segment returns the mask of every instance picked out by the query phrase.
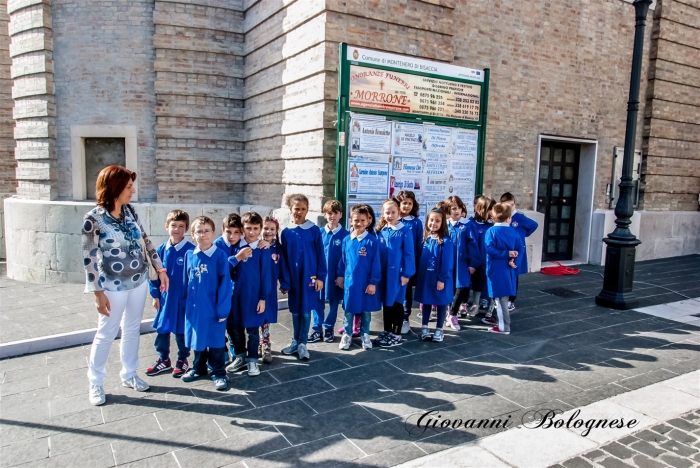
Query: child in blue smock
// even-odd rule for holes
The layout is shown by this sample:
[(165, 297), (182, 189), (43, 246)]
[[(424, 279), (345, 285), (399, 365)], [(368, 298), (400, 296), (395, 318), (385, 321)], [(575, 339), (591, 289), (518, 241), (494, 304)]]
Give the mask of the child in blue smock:
[(470, 237), (474, 240), (476, 248), (474, 257), (478, 264), (471, 276), (471, 286), (473, 293), (473, 305), (469, 310), (469, 314), (474, 316), (478, 313), (480, 300), (483, 289), (486, 287), (486, 279), (485, 270), (486, 264), (485, 235), (488, 230), (493, 224), (489, 222), (488, 218), (491, 199), (484, 196), (480, 196), (474, 206), (474, 215), (469, 218), (466, 227)]
[[(520, 235), (524, 245), (526, 244), (526, 238), (533, 234), (538, 229), (538, 223), (525, 215), (517, 211), (515, 199), (511, 193), (507, 192), (501, 196), (500, 202), (510, 206), (512, 210), (511, 219), (511, 227), (515, 228)], [(512, 295), (509, 299), (508, 307), (510, 311), (515, 310), (515, 300), (517, 295), (518, 283), (517, 277), (528, 272), (528, 268), (527, 249), (524, 249), (522, 257), (516, 262), (518, 266), (516, 270), (516, 293)]]
[[(421, 340), (443, 342), (444, 335), (442, 327), (445, 319), (447, 305), (451, 303), (453, 296), (453, 281), (452, 277), (454, 265), (453, 245), (449, 235), (445, 214), (440, 208), (433, 208), (428, 214), (425, 227), (423, 248), (417, 275), (415, 298), (422, 303), (422, 321)], [(432, 305), (437, 307), (437, 320), (435, 332), (431, 337), (428, 327)]]
[(493, 207), (492, 214), (494, 225), (485, 235), (486, 259), (486, 271), (488, 283), (489, 295), (496, 300), (497, 323), (488, 331), (500, 334), (510, 334), (510, 319), (508, 307), (508, 297), (516, 293), (517, 263), (522, 258), (525, 245), (516, 229), (510, 226), (511, 220), (511, 209), (509, 205), (498, 203)]
[[(321, 231), (328, 274), (324, 281), (324, 286), (320, 293), (319, 305), (313, 312), (312, 334), (308, 336), (308, 342), (316, 342), (322, 339), (331, 344), (334, 340), (334, 326), (337, 319), (338, 308), (345, 292), (335, 284), (335, 275), (342, 252), (342, 242), (350, 233), (339, 224), (342, 217), (342, 206), (338, 200), (329, 200), (324, 204), (323, 212), (328, 224)], [(329, 302), (328, 314), (324, 318), (325, 302)]]
[(263, 363), (269, 364), (272, 362), (270, 324), (277, 323), (278, 319), (278, 292), (281, 262), (281, 252), (278, 235), (279, 231), (279, 223), (277, 219), (271, 216), (266, 216), (263, 220), (263, 240), (271, 245), (266, 251), (270, 258), (270, 289), (266, 299), (265, 314), (265, 321), (260, 328), (260, 348), (259, 352), (262, 356)]
[[(414, 192), (407, 190), (402, 190), (397, 194), (396, 198), (399, 202), (400, 215), (401, 217), (400, 221), (411, 231), (413, 240), (414, 250), (414, 257), (416, 268), (418, 268), (422, 250), (424, 230), (422, 220), (418, 218), (419, 208)], [(404, 317), (401, 332), (403, 334), (410, 332), (410, 327), (409, 318), (411, 314), (414, 294), (414, 288), (416, 285), (417, 275), (413, 275), (409, 280), (405, 296)]]
[[(186, 253), (194, 249), (194, 245), (185, 239), (185, 235), (189, 227), (189, 217), (187, 213), (181, 210), (173, 210), (167, 214), (165, 227), (169, 235), (169, 240), (158, 247), (157, 251), (167, 272), (170, 285), (169, 290), (160, 293), (160, 280), (149, 281), (150, 293), (153, 299), (153, 306), (157, 311), (152, 325), (156, 331), (156, 336), (154, 346), (159, 356), (156, 362), (146, 370), (146, 375), (153, 376), (167, 372), (172, 372), (173, 377), (179, 378), (189, 370), (188, 358), (191, 350), (186, 346), (184, 333), (185, 325), (185, 304), (184, 297), (186, 285), (184, 271)], [(174, 370), (171, 363), (170, 356), (171, 333), (174, 334), (178, 350), (178, 357)]]
[(352, 337), (349, 333), (352, 329), (354, 317), (361, 317), (360, 330), (363, 349), (371, 349), (373, 346), (369, 336), (370, 330), (371, 312), (379, 310), (381, 306), (381, 300), (378, 293), (377, 288), (381, 278), (381, 265), (378, 238), (371, 234), (367, 229), (371, 222), (372, 216), (367, 205), (360, 204), (352, 207), (350, 211), (350, 220), (353, 230), (351, 234), (343, 240), (341, 259), (336, 270), (336, 285), (344, 290), (344, 332), (341, 338), (339, 348), (343, 350), (350, 349)]
[(233, 248), (241, 240), (242, 233), (241, 216), (235, 213), (231, 213), (225, 216), (222, 223), (222, 235), (216, 238), (213, 243), (219, 249), (225, 252), (230, 257)]
[(232, 294), (227, 254), (213, 245), (215, 230), (214, 222), (206, 216), (199, 216), (193, 221), (191, 231), (196, 243), (196, 248), (188, 252), (185, 259), (185, 273), (187, 280), (186, 296), (185, 333), (186, 345), (194, 351), (194, 359), (192, 368), (182, 376), (182, 381), (189, 382), (207, 376), (207, 365), (211, 370), (211, 377), (214, 381), (216, 390), (225, 391), (228, 387), (225, 366), (226, 347), (225, 342), (226, 321), (229, 314)]
[(256, 376), (260, 374), (258, 363), (260, 339), (260, 328), (265, 322), (265, 309), (270, 287), (270, 256), (267, 251), (258, 248), (259, 240), (263, 227), (263, 219), (257, 212), (246, 212), (241, 219), (243, 226), (244, 236), (233, 251), (234, 255), (245, 249), (251, 250), (251, 255), (240, 262), (233, 256), (229, 257), (229, 262), (235, 265), (232, 271), (232, 276), (235, 286), (233, 290), (231, 311), (234, 325), (234, 345), (235, 357), (232, 363), (225, 369), (229, 372), (234, 372), (247, 367), (249, 376)]
[(456, 330), (460, 330), (458, 318), (462, 304), (467, 304), (469, 296), (471, 283), (471, 276), (480, 264), (478, 248), (467, 227), (468, 221), (464, 216), (467, 210), (463, 201), (457, 196), (450, 196), (445, 201), (445, 208), (449, 214), (448, 224), (450, 237), (453, 243), (455, 259), (453, 277), (455, 292), (452, 304), (449, 310), (447, 325)]
[(280, 278), (280, 288), (283, 294), (288, 294), (288, 306), (292, 315), (293, 337), (289, 345), (282, 350), (283, 354), (290, 355), (296, 353), (302, 361), (310, 358), (307, 346), (311, 312), (319, 306), (319, 292), (323, 289), (324, 281), (327, 275), (327, 270), (322, 238), (320, 230), (313, 222), (306, 220), (309, 204), (307, 197), (301, 194), (293, 194), (286, 199), (292, 216), (292, 224), (281, 231), (282, 258), (283, 262)]
[(378, 234), (382, 269), (382, 280), (380, 286), (381, 297), (383, 304), (384, 331), (378, 336), (376, 343), (381, 347), (390, 347), (402, 344), (401, 332), (404, 320), (404, 303), (409, 279), (415, 275), (416, 269), (414, 253), (415, 249), (412, 230), (400, 221), (399, 202), (393, 198), (384, 202), (382, 206), (382, 216), (377, 230)]

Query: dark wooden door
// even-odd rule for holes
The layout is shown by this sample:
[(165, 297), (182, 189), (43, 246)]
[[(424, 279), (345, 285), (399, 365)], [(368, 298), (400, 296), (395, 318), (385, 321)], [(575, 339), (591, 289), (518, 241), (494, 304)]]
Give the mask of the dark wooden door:
[(572, 260), (578, 174), (580, 151), (580, 145), (554, 142), (542, 142), (539, 172), (537, 211), (543, 213), (545, 217), (543, 244), (543, 260), (547, 261), (556, 260)]

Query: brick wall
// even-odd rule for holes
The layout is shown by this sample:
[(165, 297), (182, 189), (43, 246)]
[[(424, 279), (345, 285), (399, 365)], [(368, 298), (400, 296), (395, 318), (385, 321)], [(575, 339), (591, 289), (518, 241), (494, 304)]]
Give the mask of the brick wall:
[(154, 43), (156, 52), (155, 63), (157, 104), (155, 110), (157, 121), (155, 129), (157, 166), (158, 202), (218, 203), (242, 203), (244, 190), (243, 71), (244, 54), (243, 9), (241, 1), (197, 0), (174, 2), (167, 0), (156, 0), (153, 21), (155, 25)]
[(156, 198), (156, 172), (154, 128), (155, 116), (153, 25), (153, 2), (145, 0), (93, 0), (89, 2), (74, 0), (51, 0), (56, 114), (56, 146), (59, 197), (69, 199), (73, 198), (70, 125), (138, 125), (138, 173), (140, 201), (150, 201)]
[(655, 210), (694, 211), (698, 209), (698, 194), (700, 190), (700, 48), (700, 0), (660, 0), (654, 16), (649, 85), (647, 89), (645, 114), (641, 198), (643, 210)]
[(11, 81), (11, 61), (9, 53), (10, 40), (8, 29), (10, 17), (8, 13), (6, 0), (0, 0), (0, 193), (14, 193), (17, 187), (16, 174), (17, 164), (14, 155), (15, 142), (13, 136), (14, 121), (12, 112), (13, 106), (11, 91), (12, 86)]

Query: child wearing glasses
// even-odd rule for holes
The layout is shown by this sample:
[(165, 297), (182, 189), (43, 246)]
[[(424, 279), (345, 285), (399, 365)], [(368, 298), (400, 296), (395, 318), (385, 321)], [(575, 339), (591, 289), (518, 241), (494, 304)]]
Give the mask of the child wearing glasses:
[(215, 234), (215, 223), (207, 216), (199, 216), (193, 221), (191, 229), (196, 245), (194, 250), (187, 252), (185, 259), (185, 270), (186, 286), (185, 337), (186, 345), (194, 351), (193, 367), (181, 377), (183, 382), (189, 382), (208, 376), (207, 364), (211, 369), (211, 378), (215, 383), (216, 390), (224, 391), (228, 388), (225, 365), (226, 343), (225, 335), (227, 318), (230, 313), (232, 294), (227, 253), (213, 245)]

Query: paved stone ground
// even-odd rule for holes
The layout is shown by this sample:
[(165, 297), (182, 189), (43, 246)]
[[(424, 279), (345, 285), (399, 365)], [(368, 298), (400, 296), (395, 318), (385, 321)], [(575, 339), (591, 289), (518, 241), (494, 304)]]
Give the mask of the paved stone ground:
[[(185, 384), (166, 375), (148, 379), (152, 391), (142, 394), (120, 387), (118, 346), (113, 347), (105, 386), (109, 402), (99, 409), (88, 405), (86, 371), (88, 346), (79, 347), (0, 361), (2, 433), (0, 440), (0, 466), (164, 466), (237, 466), (390, 466), (495, 433), (496, 429), (425, 433), (423, 437), (413, 439), (405, 429), (407, 416), (436, 408), (446, 417), (479, 418), (511, 416), (516, 421), (532, 408), (575, 408), (700, 368), (700, 328), (632, 311), (617, 312), (595, 306), (592, 299), (601, 287), (600, 267), (586, 266), (589, 271), (573, 277), (552, 277), (536, 274), (524, 275), (510, 336), (492, 336), (478, 320), (462, 321), (464, 328), (459, 333), (448, 330), (444, 343), (425, 343), (411, 336), (402, 347), (362, 351), (356, 342), (351, 351), (339, 351), (336, 343), (310, 345), (311, 359), (307, 364), (278, 354), (259, 376), (230, 375), (231, 391), (219, 393), (208, 380)], [(639, 263), (637, 269), (635, 289), (643, 307), (700, 295), (700, 255)], [(289, 315), (281, 311), (281, 322), (272, 328), (276, 350), (289, 340)], [(151, 335), (142, 335), (141, 368), (147, 367), (155, 358)], [(380, 314), (373, 316), (372, 334), (381, 330)], [(563, 297), (541, 292), (558, 286)]]
[[(94, 294), (83, 294), (84, 285), (70, 284), (36, 284), (11, 280), (6, 277), (6, 262), (0, 262), (0, 344), (16, 341), (94, 328), (97, 326), (97, 316), (94, 305)], [(148, 299), (144, 312), (144, 318), (153, 318), (156, 312), (150, 305), (150, 299)]]
[(688, 468), (700, 466), (700, 410), (696, 410), (647, 429), (619, 439), (590, 452), (550, 467), (551, 468), (629, 468), (633, 467), (656, 468)]

